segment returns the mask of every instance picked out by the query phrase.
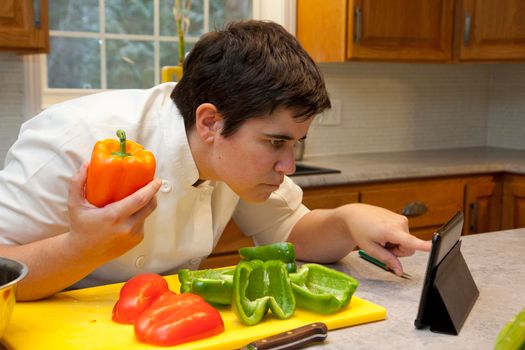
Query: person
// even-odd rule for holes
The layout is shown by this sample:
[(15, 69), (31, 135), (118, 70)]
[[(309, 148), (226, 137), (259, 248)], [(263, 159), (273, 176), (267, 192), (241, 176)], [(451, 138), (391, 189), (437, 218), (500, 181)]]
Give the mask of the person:
[[(293, 36), (277, 23), (251, 20), (230, 23), (225, 29), (203, 35), (185, 59), (183, 66), (184, 75), (179, 83), (164, 83), (147, 90), (116, 90), (87, 96), (51, 106), (22, 125), (19, 136), (6, 155), (5, 166), (0, 173), (0, 255), (23, 262), (29, 267), (29, 274), (18, 285), (18, 300), (33, 300), (46, 297), (67, 288), (78, 288), (123, 281), (143, 272), (170, 274), (182, 268), (198, 268), (200, 261), (211, 253), (227, 223), (232, 217), (246, 235), (259, 245), (282, 241), (293, 242), (298, 259), (323, 263), (336, 261), (346, 255), (357, 245), (388, 264), (398, 275), (403, 272), (398, 257), (413, 254), (415, 250), (429, 250), (431, 245), (410, 235), (405, 217), (381, 208), (360, 204), (349, 204), (330, 210), (309, 210), (302, 203), (302, 190), (287, 176), (295, 171), (293, 145), (305, 139), (313, 117), (331, 106), (320, 70)], [(96, 141), (114, 137), (116, 129), (124, 129), (129, 138), (141, 144), (156, 156), (156, 179), (127, 197), (99, 209), (85, 199), (84, 190), (91, 151)]]

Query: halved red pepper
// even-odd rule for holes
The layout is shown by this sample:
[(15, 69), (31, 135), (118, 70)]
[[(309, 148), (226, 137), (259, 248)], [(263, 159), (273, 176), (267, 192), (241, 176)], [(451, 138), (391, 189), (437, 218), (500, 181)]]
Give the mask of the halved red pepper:
[(170, 346), (213, 336), (224, 331), (224, 324), (220, 313), (199, 296), (191, 293), (176, 294), (170, 291), (164, 294), (152, 305), (141, 314), (135, 323), (135, 334), (138, 340), (144, 342), (155, 345)]
[(128, 324), (134, 323), (141, 313), (154, 303), (158, 298), (169, 290), (168, 284), (164, 278), (158, 274), (146, 273), (133, 277), (127, 281), (121, 289), (119, 299), (113, 309), (112, 320), (119, 323)]

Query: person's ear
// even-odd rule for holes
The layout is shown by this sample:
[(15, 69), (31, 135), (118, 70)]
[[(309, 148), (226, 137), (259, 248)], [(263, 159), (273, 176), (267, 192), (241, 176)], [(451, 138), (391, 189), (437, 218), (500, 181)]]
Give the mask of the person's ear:
[(197, 133), (204, 142), (213, 142), (215, 136), (221, 132), (223, 125), (223, 118), (214, 105), (210, 103), (203, 103), (197, 107), (196, 112), (196, 119), (195, 126)]

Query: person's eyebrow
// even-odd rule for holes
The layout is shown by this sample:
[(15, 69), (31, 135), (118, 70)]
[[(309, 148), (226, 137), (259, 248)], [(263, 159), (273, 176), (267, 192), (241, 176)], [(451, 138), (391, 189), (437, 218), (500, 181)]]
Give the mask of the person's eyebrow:
[[(267, 133), (263, 134), (267, 137), (276, 139), (287, 140), (294, 140), (294, 138), (292, 136), (284, 134), (271, 134), (273, 133), (265, 134)], [(305, 140), (307, 136), (305, 134), (305, 136), (299, 139), (300, 140)]]

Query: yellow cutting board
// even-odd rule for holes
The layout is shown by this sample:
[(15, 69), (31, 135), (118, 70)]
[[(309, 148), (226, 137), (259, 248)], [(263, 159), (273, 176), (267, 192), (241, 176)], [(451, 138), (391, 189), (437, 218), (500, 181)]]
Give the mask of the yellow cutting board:
[[(42, 349), (87, 349), (91, 350), (100, 349), (153, 349), (158, 347), (138, 342), (135, 338), (133, 326), (115, 323), (111, 319), (113, 306), (118, 298), (119, 292), (123, 284), (120, 283), (60, 293), (48, 299), (35, 302), (17, 302), (9, 325), (1, 342), (8, 349)], [(254, 340), (266, 337), (313, 322), (325, 322), (329, 330), (386, 319), (386, 308), (353, 296), (348, 307), (334, 314), (324, 315), (313, 313), (298, 309), (292, 318), (285, 320), (276, 319), (269, 313), (262, 322), (254, 326), (246, 326), (240, 323), (230, 307), (219, 308), (225, 324), (225, 332), (209, 338), (178, 345), (172, 348), (177, 349), (238, 349)], [(171, 290), (179, 292), (180, 286), (177, 275), (166, 277)]]

